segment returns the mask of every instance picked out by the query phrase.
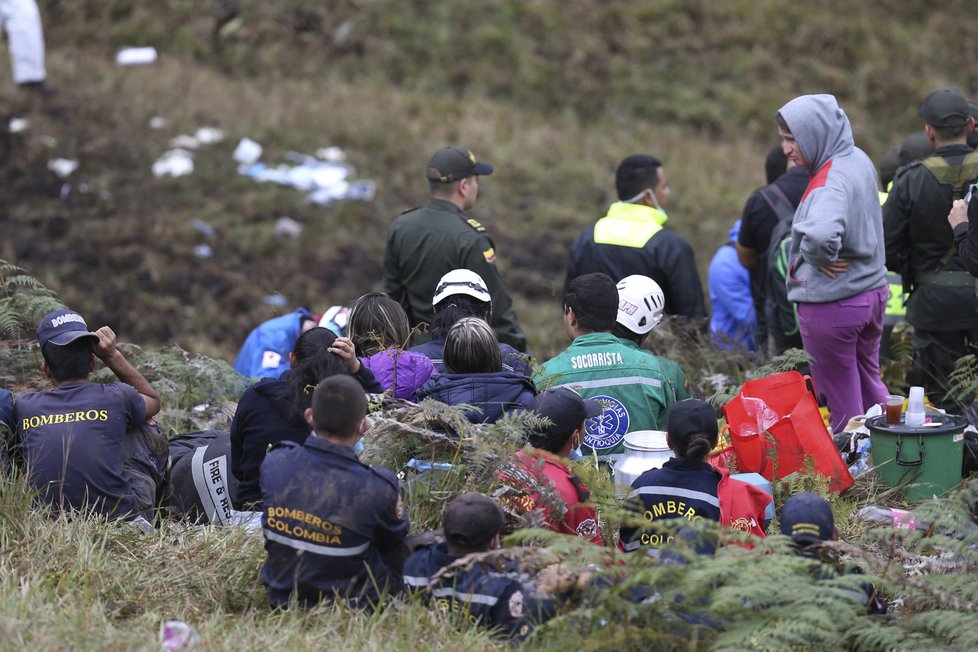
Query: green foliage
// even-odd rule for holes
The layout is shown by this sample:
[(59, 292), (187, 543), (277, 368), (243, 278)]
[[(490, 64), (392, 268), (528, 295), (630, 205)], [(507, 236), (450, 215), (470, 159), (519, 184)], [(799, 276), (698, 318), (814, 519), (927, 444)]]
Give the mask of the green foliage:
[(48, 313), (65, 307), (51, 290), (47, 288), (38, 280), (19, 267), (0, 258), (0, 337), (18, 337), (27, 332), (33, 332), (40, 318)]
[(913, 348), (912, 343), (913, 327), (904, 321), (900, 321), (893, 327), (890, 337), (890, 358), (881, 362), (881, 377), (888, 388), (895, 392), (905, 392), (909, 386), (908, 377), (912, 368), (913, 358)]
[[(789, 349), (750, 371), (743, 380), (754, 380), (771, 376), (776, 374), (799, 369), (807, 366), (811, 359), (810, 355), (801, 349)], [(722, 384), (714, 393), (707, 398), (708, 402), (719, 408), (739, 394), (743, 387), (743, 384), (735, 386), (727, 384)], [(728, 380), (725, 375), (722, 380)]]
[[(472, 216), (489, 223), (518, 312), (540, 360), (565, 347), (557, 302), (568, 244), (613, 198), (613, 167), (640, 142), (666, 161), (673, 189), (669, 225), (690, 239), (703, 269), (749, 192), (761, 183), (761, 158), (774, 139), (772, 115), (782, 103), (801, 92), (834, 91), (852, 119), (857, 143), (876, 156), (920, 124), (912, 108), (939, 84), (970, 89), (966, 72), (978, 55), (978, 43), (958, 24), (972, 4), (956, 0), (932, 8), (885, 0), (856, 3), (827, 0), (817, 8), (775, 0), (716, 2), (597, 3), (507, 0), (479, 5), (383, 0), (343, 3), (302, 0), (217, 2), (109, 0), (43, 1), (50, 73), (60, 96), (31, 116), (31, 130), (0, 139), (0, 258), (23, 262), (94, 322), (113, 324), (124, 340), (154, 345), (177, 338), (183, 348), (125, 351), (164, 396), (163, 422), (170, 433), (226, 425), (243, 382), (226, 364), (196, 354), (230, 357), (252, 326), (278, 313), (261, 299), (275, 290), (310, 308), (351, 301), (379, 276), (385, 229), (391, 218), (426, 194), (419, 166), (436, 146), (464, 142), (497, 166)], [(526, 646), (544, 649), (975, 649), (976, 562), (968, 492), (917, 507), (924, 531), (868, 530), (849, 515), (860, 504), (894, 499), (864, 478), (832, 505), (847, 542), (833, 547), (897, 602), (893, 614), (871, 619), (855, 615), (850, 577), (819, 581), (779, 537), (746, 551), (732, 545), (683, 566), (659, 564), (644, 555), (624, 556), (541, 530), (519, 531), (506, 551), (534, 570), (555, 561), (602, 564), (608, 587), (576, 595)], [(262, 540), (234, 529), (190, 528), (166, 522), (158, 535), (143, 537), (120, 524), (80, 518), (51, 520), (30, 506), (30, 490), (16, 477), (0, 486), (0, 637), (9, 649), (151, 649), (162, 620), (177, 617), (198, 626), (207, 648), (308, 649), (338, 642), (351, 649), (499, 649), (489, 636), (415, 603), (397, 604), (376, 614), (350, 613), (340, 607), (270, 613), (258, 577)], [(445, 502), (467, 487), (506, 497), (528, 489), (499, 482), (497, 473), (521, 445), (527, 423), (509, 419), (493, 427), (471, 426), (452, 407), (380, 405), (364, 457), (405, 473), (405, 502), (416, 531), (437, 526)], [(271, 163), (287, 150), (339, 144), (364, 175), (378, 180), (377, 200), (323, 210), (304, 204), (301, 194), (240, 178), (229, 153), (242, 135), (261, 141)], [(663, 325), (652, 335), (650, 348), (681, 363), (694, 392), (720, 403), (746, 380), (794, 367), (801, 358), (758, 369), (759, 358), (716, 350), (704, 339)], [(0, 268), (0, 336), (27, 339), (42, 313), (62, 304), (23, 269), (4, 264)], [(195, 152), (196, 174), (179, 179), (153, 179), (147, 171), (172, 136), (211, 123), (226, 130), (227, 143)], [(19, 390), (42, 386), (36, 351), (5, 343), (0, 352), (3, 381)], [(608, 538), (623, 515), (605, 472), (586, 460), (576, 468), (592, 490)], [(106, 54), (130, 44), (157, 45), (161, 61), (146, 69), (118, 68)], [(46, 170), (52, 137), (60, 155), (84, 161), (65, 196)], [(298, 218), (307, 228), (296, 242), (272, 239), (270, 226), (280, 214)], [(215, 226), (212, 260), (197, 259), (192, 249), (205, 239), (188, 224), (197, 217)], [(409, 458), (452, 463), (454, 470), (417, 473), (403, 469)], [(799, 489), (823, 490), (805, 475), (779, 483), (779, 499)], [(977, 363), (965, 359), (953, 381), (972, 387)], [(146, 121), (157, 114), (171, 121), (166, 131), (147, 131)], [(655, 586), (656, 596), (642, 603), (630, 600), (642, 586)], [(906, 345), (898, 343), (899, 364), (908, 362)]]
[(978, 391), (978, 355), (972, 354), (968, 354), (960, 358), (956, 361), (952, 372), (949, 377), (949, 383), (948, 396), (974, 396)]
[[(162, 409), (156, 420), (170, 436), (211, 428), (228, 430), (237, 400), (249, 382), (224, 361), (190, 353), (173, 344), (158, 351), (149, 351), (130, 344), (124, 344), (119, 346), (129, 360), (146, 378), (161, 397)], [(116, 378), (109, 368), (103, 368), (91, 376), (94, 382), (115, 382)]]

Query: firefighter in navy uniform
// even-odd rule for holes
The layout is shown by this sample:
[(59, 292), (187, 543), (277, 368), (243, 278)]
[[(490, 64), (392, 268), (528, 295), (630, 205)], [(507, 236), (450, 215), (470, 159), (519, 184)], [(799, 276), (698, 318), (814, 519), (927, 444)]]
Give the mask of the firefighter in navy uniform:
[(367, 428), (365, 392), (356, 380), (346, 375), (329, 377), (317, 386), (305, 418), (314, 430), (302, 445), (287, 441), (274, 446), (261, 465), (261, 483), (264, 507), (262, 517), (267, 558), (260, 574), (273, 606), (285, 606), (294, 595), (300, 605), (311, 606), (323, 599), (344, 598), (353, 607), (376, 605), (384, 594), (397, 594), (402, 586), (401, 574), (407, 551), (404, 542), (410, 526), (399, 496), (397, 478), (387, 469), (362, 464), (353, 449)]
[(665, 293), (665, 314), (705, 320), (707, 314), (702, 286), (696, 266), (692, 247), (681, 235), (664, 227), (668, 217), (664, 210), (671, 191), (662, 163), (652, 156), (634, 155), (623, 160), (616, 170), (616, 188), (619, 200), (610, 206), (607, 215), (582, 231), (571, 247), (565, 282), (565, 289), (576, 277), (590, 273), (604, 273), (616, 282), (630, 275), (645, 275), (656, 281)]
[(390, 227), (384, 256), (382, 290), (404, 306), (412, 327), (431, 323), (434, 313), (431, 299), (442, 276), (455, 269), (468, 269), (482, 277), (491, 295), (492, 309), (491, 323), (500, 341), (526, 353), (528, 340), (518, 324), (516, 315), (496, 264), (495, 245), (480, 222), (465, 216), (463, 212), (475, 206), (479, 190), (479, 177), (492, 174), (492, 166), (478, 161), (470, 151), (459, 147), (447, 147), (433, 154), (427, 168), (431, 199), (425, 206), (409, 210), (398, 217)]
[(410, 556), (404, 566), (404, 585), (409, 592), (421, 594), (424, 599), (435, 607), (461, 615), (473, 624), (497, 629), (506, 636), (521, 637), (526, 635), (535, 623), (540, 623), (556, 615), (553, 600), (540, 596), (532, 586), (521, 581), (518, 566), (506, 560), (483, 561), (464, 566), (434, 579), (442, 569), (470, 554), (484, 552), (499, 547), (500, 532), (504, 523), (503, 511), (493, 500), (474, 491), (458, 495), (446, 507), (443, 519), (444, 541), (417, 551)]
[(956, 360), (969, 352), (978, 341), (978, 305), (973, 278), (966, 270), (955, 249), (953, 231), (946, 220), (954, 199), (960, 199), (978, 176), (978, 156), (967, 144), (967, 137), (975, 125), (966, 99), (955, 89), (940, 89), (929, 96), (920, 110), (928, 137), (935, 148), (931, 156), (905, 166), (898, 171), (882, 211), (883, 215), (887, 267), (903, 276), (904, 284), (911, 292), (907, 304), (906, 320), (914, 327), (913, 339), (915, 384), (923, 384), (935, 405), (958, 412), (961, 408), (956, 401), (972, 402), (966, 398), (947, 395), (948, 379)]

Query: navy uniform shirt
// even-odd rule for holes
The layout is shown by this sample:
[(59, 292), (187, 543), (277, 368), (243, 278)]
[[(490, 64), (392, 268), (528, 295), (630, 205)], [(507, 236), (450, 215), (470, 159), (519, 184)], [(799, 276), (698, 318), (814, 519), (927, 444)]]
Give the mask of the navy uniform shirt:
[[(692, 462), (671, 458), (661, 468), (647, 471), (634, 481), (628, 498), (630, 509), (640, 512), (645, 520), (651, 523), (665, 519), (681, 518), (688, 522), (701, 518), (720, 521), (720, 506), (717, 489), (722, 475), (706, 462)], [(655, 547), (667, 542), (672, 536), (653, 529), (645, 530), (622, 526), (621, 539), (625, 551), (631, 552), (643, 546)]]
[(354, 606), (376, 604), (382, 592), (397, 593), (401, 587), (401, 577), (383, 562), (382, 553), (401, 544), (409, 530), (409, 522), (399, 498), (397, 478), (387, 469), (368, 466), (360, 462), (353, 449), (311, 434), (303, 444), (282, 441), (269, 452), (261, 466), (261, 484), (264, 507), (262, 517), (267, 558), (260, 575), (273, 605), (287, 604), (294, 590), (300, 603), (308, 606), (335, 594), (344, 597)]
[(51, 390), (23, 393), (15, 403), (15, 419), (21, 451), (30, 482), (44, 500), (55, 508), (90, 509), (104, 515), (119, 517), (139, 511), (135, 502), (131, 484), (124, 474), (123, 459), (125, 452), (124, 439), (130, 429), (144, 423), (146, 416), (145, 401), (135, 388), (123, 383), (106, 384), (82, 382), (63, 384)]
[(418, 551), (407, 559), (404, 569), (404, 584), (408, 591), (420, 593), (438, 608), (462, 615), (474, 624), (498, 629), (507, 636), (526, 636), (533, 623), (540, 623), (554, 615), (554, 605), (548, 600), (542, 599), (517, 579), (517, 571), (513, 567), (509, 573), (494, 571), (484, 561), (456, 570), (432, 583), (430, 579), (444, 567), (462, 558), (448, 553), (446, 541)]

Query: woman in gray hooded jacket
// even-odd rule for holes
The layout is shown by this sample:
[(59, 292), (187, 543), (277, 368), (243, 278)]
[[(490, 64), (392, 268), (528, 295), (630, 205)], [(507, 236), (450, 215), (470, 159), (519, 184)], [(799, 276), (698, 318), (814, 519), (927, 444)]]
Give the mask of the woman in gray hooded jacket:
[(879, 352), (888, 288), (886, 281), (883, 229), (875, 167), (867, 155), (855, 145), (848, 117), (831, 94), (796, 97), (780, 109), (777, 119), (784, 152), (789, 159), (809, 170), (810, 180), (793, 220), (789, 268), (786, 281), (789, 300), (798, 304), (798, 322), (805, 350), (812, 356), (811, 371), (817, 388), (827, 398), (833, 432), (842, 430), (850, 418), (864, 413), (872, 404), (884, 401), (887, 391), (879, 372)]

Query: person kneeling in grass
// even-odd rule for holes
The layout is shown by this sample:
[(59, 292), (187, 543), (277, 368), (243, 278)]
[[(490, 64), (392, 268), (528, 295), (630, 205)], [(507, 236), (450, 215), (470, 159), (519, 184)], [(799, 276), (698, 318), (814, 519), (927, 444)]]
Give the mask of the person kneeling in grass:
[(401, 572), (407, 551), (404, 542), (410, 525), (399, 495), (399, 482), (392, 472), (382, 467), (368, 466), (359, 461), (353, 448), (367, 429), (367, 400), (362, 386), (350, 375), (334, 375), (322, 381), (314, 390), (311, 407), (305, 410), (305, 419), (313, 430), (302, 445), (288, 440), (274, 444), (262, 463), (260, 473), (263, 504), (262, 524), (268, 556), (260, 574), (273, 606), (285, 606), (294, 597), (301, 606), (311, 606), (326, 598), (343, 597), (353, 607), (377, 605), (385, 594), (395, 594), (401, 590)]
[(707, 460), (710, 452), (718, 442), (718, 427), (715, 409), (702, 400), (688, 399), (674, 404), (668, 413), (667, 442), (674, 455), (660, 468), (647, 471), (633, 482), (627, 498), (627, 508), (642, 517), (644, 528), (630, 524), (621, 528), (620, 547), (628, 553), (642, 548), (655, 550), (672, 539), (671, 535), (658, 531), (655, 526), (668, 519), (679, 519), (686, 522), (703, 519), (716, 521), (737, 530), (764, 537), (764, 512), (772, 496), (755, 486), (729, 477), (729, 471), (711, 466)]
[(458, 614), (474, 624), (498, 629), (506, 636), (525, 636), (534, 625), (552, 618), (556, 609), (550, 600), (537, 595), (532, 587), (516, 579), (518, 571), (513, 563), (505, 563), (502, 571), (492, 568), (493, 561), (485, 560), (457, 563), (467, 555), (486, 552), (498, 548), (504, 520), (502, 509), (490, 498), (475, 492), (458, 495), (446, 507), (443, 519), (444, 541), (413, 553), (404, 565), (404, 584), (409, 592), (420, 594), (440, 609)]
[[(829, 580), (844, 574), (857, 574), (862, 573), (858, 568), (841, 564), (831, 556), (831, 549), (821, 545), (823, 542), (839, 540), (839, 530), (835, 527), (833, 513), (831, 507), (824, 497), (813, 493), (799, 493), (789, 498), (783, 505), (780, 518), (780, 533), (791, 537), (797, 555), (819, 561), (810, 571), (819, 580)], [(875, 588), (869, 583), (861, 583), (861, 591), (851, 591), (850, 595), (856, 603), (863, 606), (868, 614), (882, 614), (887, 612), (887, 603), (878, 594)]]
[[(532, 448), (519, 451), (513, 458), (513, 466), (500, 474), (502, 480), (526, 494), (514, 508), (529, 510), (539, 508), (543, 510), (546, 523), (552, 530), (581, 537), (598, 545), (604, 545), (595, 509), (590, 500), (590, 491), (566, 464), (583, 441), (586, 419), (599, 416), (604, 408), (598, 401), (582, 399), (576, 392), (566, 386), (545, 390), (536, 397), (532, 413), (546, 420), (547, 424), (529, 433), (528, 441)], [(563, 509), (559, 512), (540, 496), (548, 491), (560, 497)]]

